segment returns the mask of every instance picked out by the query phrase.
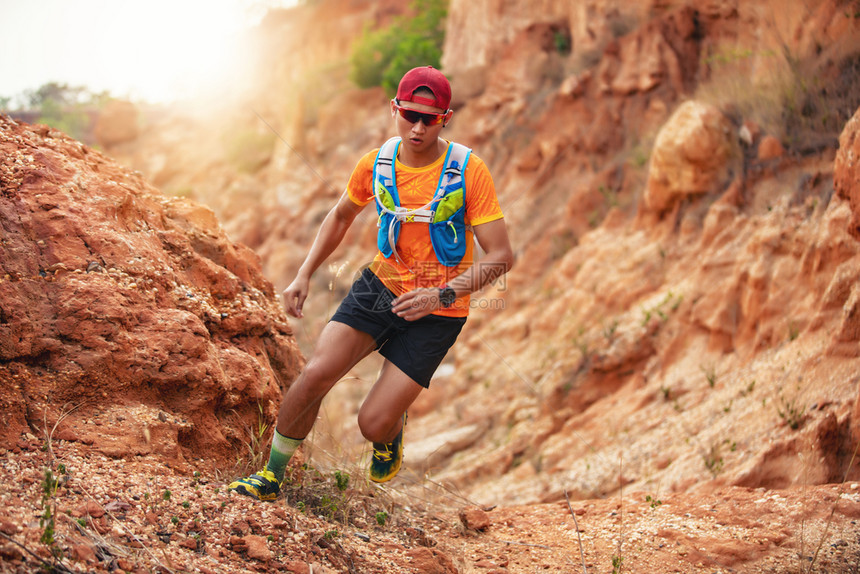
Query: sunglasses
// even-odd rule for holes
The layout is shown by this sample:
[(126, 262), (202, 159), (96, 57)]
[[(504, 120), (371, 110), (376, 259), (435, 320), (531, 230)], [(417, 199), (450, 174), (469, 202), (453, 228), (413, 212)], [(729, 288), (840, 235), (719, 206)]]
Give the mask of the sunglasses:
[(408, 122), (413, 124), (422, 121), (425, 126), (434, 126), (442, 123), (445, 119), (448, 112), (440, 113), (432, 113), (420, 112), (410, 109), (402, 107), (395, 102), (394, 106), (398, 113)]

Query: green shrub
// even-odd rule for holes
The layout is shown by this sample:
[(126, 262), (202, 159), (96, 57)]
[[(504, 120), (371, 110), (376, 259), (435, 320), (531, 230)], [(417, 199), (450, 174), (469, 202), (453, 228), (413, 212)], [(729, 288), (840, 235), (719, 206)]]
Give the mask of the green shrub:
[(341, 471), (336, 471), (334, 474), (335, 479), (338, 490), (342, 492), (346, 490), (348, 487), (350, 476), (349, 474)]
[(447, 0), (413, 0), (409, 11), (415, 16), (398, 18), (389, 27), (379, 30), (366, 29), (354, 48), (351, 58), (351, 79), (359, 88), (382, 87), (393, 97), (402, 74), (417, 66), (431, 65), (439, 69), (444, 41), (444, 21), (447, 14)]
[[(34, 90), (25, 91), (18, 100), (23, 99), (26, 110), (38, 112), (37, 123), (45, 124), (63, 132), (76, 139), (85, 141), (91, 127), (90, 112), (96, 112), (101, 109), (112, 99), (108, 92), (93, 92), (83, 86), (72, 86), (55, 82), (49, 82)], [(11, 98), (4, 98), (3, 106), (8, 107), (11, 102)]]
[(60, 102), (48, 99), (42, 103), (40, 109), (40, 114), (37, 120), (37, 123), (48, 125), (79, 140), (84, 139), (85, 134), (89, 126), (89, 118), (79, 105), (65, 106)]

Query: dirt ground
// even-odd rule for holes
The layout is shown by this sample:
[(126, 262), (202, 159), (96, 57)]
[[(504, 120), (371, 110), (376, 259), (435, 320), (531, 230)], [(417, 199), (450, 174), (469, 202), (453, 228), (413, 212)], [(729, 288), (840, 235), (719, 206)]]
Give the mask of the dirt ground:
[[(725, 487), (708, 493), (671, 495), (658, 500), (633, 492), (605, 499), (480, 509), (440, 486), (406, 472), (386, 486), (370, 485), (355, 473), (345, 485), (344, 475), (304, 469), (296, 459), (285, 496), (272, 503), (259, 503), (226, 491), (228, 476), (169, 468), (156, 458), (110, 459), (80, 443), (40, 440), (35, 437), (2, 454), (0, 506), (0, 572), (29, 573), (42, 567), (55, 572), (197, 572), (392, 573), (693, 572), (860, 572), (860, 486), (857, 482), (798, 488), (787, 491)], [(53, 456), (55, 491), (44, 473)], [(53, 523), (53, 540), (45, 535)]]

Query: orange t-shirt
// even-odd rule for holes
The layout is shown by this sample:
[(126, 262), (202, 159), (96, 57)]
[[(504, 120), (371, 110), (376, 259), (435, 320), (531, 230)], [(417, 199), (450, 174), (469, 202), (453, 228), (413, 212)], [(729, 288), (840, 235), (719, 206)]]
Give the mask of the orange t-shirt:
[[(371, 265), (371, 269), (390, 290), (397, 296), (417, 288), (441, 286), (462, 273), (472, 265), (474, 246), (472, 229), (467, 227), (465, 256), (457, 267), (446, 267), (439, 262), (433, 249), (427, 223), (402, 222), (396, 248), (402, 263), (393, 255), (387, 259), (379, 251)], [(465, 224), (473, 226), (503, 218), (491, 175), (485, 163), (473, 153), (469, 159), (465, 173)], [(443, 153), (432, 165), (416, 168), (405, 166), (398, 159), (395, 163), (395, 178), (401, 206), (407, 209), (423, 208), (433, 198), (440, 178), (446, 154)], [(347, 191), (351, 200), (362, 206), (375, 202), (373, 195), (373, 167), (378, 151), (378, 147), (360, 159), (349, 180)], [(468, 315), (469, 295), (458, 299), (452, 306), (438, 310), (435, 314), (441, 316), (464, 317)]]

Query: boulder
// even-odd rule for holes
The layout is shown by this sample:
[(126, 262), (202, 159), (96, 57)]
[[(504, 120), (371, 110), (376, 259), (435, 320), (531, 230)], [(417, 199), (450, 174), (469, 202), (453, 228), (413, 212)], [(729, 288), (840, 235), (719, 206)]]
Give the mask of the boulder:
[(159, 453), (177, 467), (191, 457), (232, 464), (250, 441), (249, 430), (273, 419), (282, 393), (299, 370), (303, 360), (271, 283), (263, 276), (258, 256), (245, 246), (230, 241), (209, 209), (186, 200), (166, 198), (137, 174), (121, 167), (105, 156), (45, 126), (33, 127), (0, 115), (0, 393), (0, 404), (6, 424), (0, 428), (0, 448), (14, 448), (23, 432), (38, 428), (41, 440), (77, 440), (116, 457)]
[(728, 119), (714, 106), (694, 101), (687, 101), (680, 105), (660, 131), (655, 141), (644, 198), (645, 207), (650, 210), (660, 212), (669, 210), (681, 200), (686, 197), (717, 191), (724, 187), (731, 175), (732, 160), (739, 157), (735, 130)]

